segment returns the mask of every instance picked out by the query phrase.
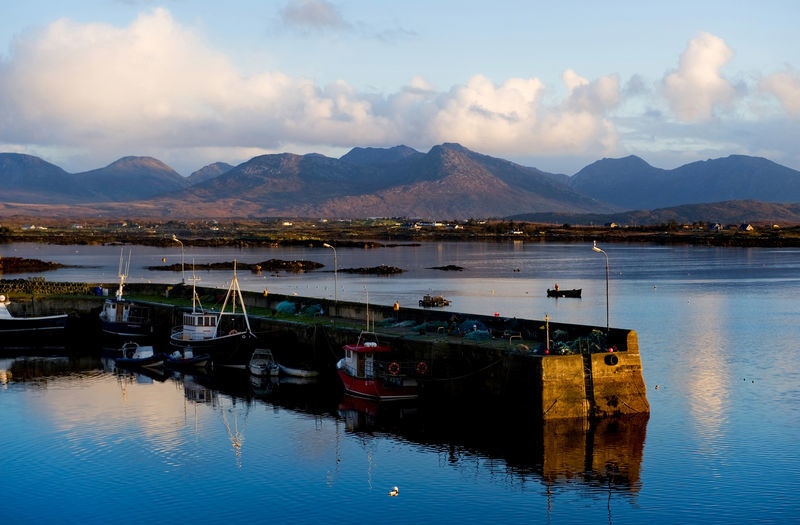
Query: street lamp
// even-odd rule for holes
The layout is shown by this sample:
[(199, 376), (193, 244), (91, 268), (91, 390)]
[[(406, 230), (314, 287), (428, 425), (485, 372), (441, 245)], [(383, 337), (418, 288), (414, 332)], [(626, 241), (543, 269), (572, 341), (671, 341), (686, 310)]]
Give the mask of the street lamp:
[(596, 252), (601, 253), (605, 256), (606, 262), (605, 268), (606, 274), (606, 306), (607, 336), (609, 332), (609, 265), (608, 256), (606, 252), (601, 249), (596, 245), (596, 241), (592, 241), (594, 242), (592, 249)]
[(175, 234), (172, 235), (172, 240), (180, 244), (181, 250), (181, 260), (182, 284), (186, 283), (185, 282), (184, 261), (184, 246), (182, 242), (177, 238)]
[(331, 245), (327, 243), (322, 244), (324, 247), (332, 249), (334, 254), (334, 297), (335, 303), (338, 307), (338, 287), (337, 268), (338, 266), (336, 249)]

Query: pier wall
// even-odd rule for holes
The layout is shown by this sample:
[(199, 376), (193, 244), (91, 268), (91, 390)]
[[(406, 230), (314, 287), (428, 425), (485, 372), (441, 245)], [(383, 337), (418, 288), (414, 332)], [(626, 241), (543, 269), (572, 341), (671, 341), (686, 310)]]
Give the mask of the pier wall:
[[(364, 327), (367, 314), (382, 340), (390, 344), (411, 363), (424, 362), (430, 370), (424, 380), (423, 397), (447, 403), (469, 403), (475, 400), (490, 400), (529, 411), (545, 420), (586, 418), (649, 413), (637, 335), (633, 330), (600, 327), (459, 313), (448, 309), (400, 308), (384, 305), (371, 305), (269, 293), (242, 292), (252, 327), (264, 345), (271, 348), (279, 361), (290, 365), (312, 366), (333, 374), (336, 361), (342, 356), (342, 346), (353, 341)], [(70, 313), (83, 320), (79, 330), (84, 337), (88, 334), (105, 297), (87, 294), (82, 287), (57, 287), (59, 295), (51, 295), (37, 282), (37, 295), (13, 305), (18, 312), (26, 314)], [(166, 341), (173, 326), (180, 324), (180, 309), (156, 298), (191, 299), (191, 287), (183, 285), (130, 284), (126, 286), (126, 297), (147, 297), (156, 310), (155, 325), (157, 336)], [(492, 333), (488, 339), (474, 339), (453, 329), (463, 320), (480, 320)], [(278, 304), (293, 301), (297, 306), (320, 305), (325, 314), (315, 316), (280, 314)], [(220, 308), (226, 290), (196, 288), (205, 308)], [(105, 288), (112, 296), (116, 288), (114, 284), (100, 285)], [(569, 348), (570, 352), (559, 353), (559, 348)], [(597, 351), (598, 340), (604, 346)]]

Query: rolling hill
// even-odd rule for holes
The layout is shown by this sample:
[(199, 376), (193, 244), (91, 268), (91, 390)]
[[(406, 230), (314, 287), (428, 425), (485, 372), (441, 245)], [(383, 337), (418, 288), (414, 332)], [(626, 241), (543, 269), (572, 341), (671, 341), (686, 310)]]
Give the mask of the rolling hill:
[(800, 223), (797, 207), (791, 204), (800, 202), (800, 172), (761, 158), (738, 155), (692, 163), (672, 170), (657, 169), (638, 157), (603, 159), (589, 165), (572, 176), (554, 174), (469, 150), (457, 144), (445, 143), (423, 153), (403, 145), (390, 148), (355, 148), (339, 159), (316, 154), (298, 155), (286, 153), (257, 156), (235, 167), (222, 163), (211, 164), (184, 178), (162, 162), (149, 157), (125, 157), (101, 169), (72, 174), (37, 157), (11, 153), (0, 154), (0, 215), (80, 217), (205, 218), (311, 217), (328, 218), (399, 217), (446, 219), (494, 218), (580, 223), (617, 221), (625, 224), (694, 220), (734, 222), (777, 221)]

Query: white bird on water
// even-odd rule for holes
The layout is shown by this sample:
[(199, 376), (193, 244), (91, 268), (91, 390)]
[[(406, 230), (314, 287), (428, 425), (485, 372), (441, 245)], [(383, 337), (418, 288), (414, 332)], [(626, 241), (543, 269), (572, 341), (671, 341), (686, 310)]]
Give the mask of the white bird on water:
[(389, 491), (388, 495), (393, 496), (398, 496), (399, 494), (399, 489), (396, 485), (392, 490)]

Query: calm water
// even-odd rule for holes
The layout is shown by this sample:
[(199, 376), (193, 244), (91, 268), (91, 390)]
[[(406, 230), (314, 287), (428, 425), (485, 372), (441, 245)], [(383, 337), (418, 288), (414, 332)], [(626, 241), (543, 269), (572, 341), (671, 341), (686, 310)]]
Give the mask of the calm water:
[[(115, 372), (108, 363), (55, 361), (23, 364), (10, 358), (0, 361), (0, 388), (1, 450), (0, 486), (4, 523), (78, 522), (86, 523), (162, 521), (336, 523), (542, 523), (783, 523), (800, 521), (800, 363), (799, 335), (800, 251), (788, 249), (731, 249), (608, 244), (610, 325), (638, 331), (651, 412), (649, 421), (628, 421), (587, 428), (579, 421), (540, 426), (522, 413), (502, 414), (501, 407), (380, 407), (360, 405), (338, 395), (337, 385), (252, 384), (246, 375), (146, 377)], [(336, 272), (339, 299), (414, 305), (424, 292), (452, 298), (454, 311), (541, 318), (548, 313), (554, 321), (606, 325), (605, 258), (586, 245), (439, 243), (371, 250), (337, 249), (337, 269), (388, 264), (405, 268), (405, 274), (385, 279)], [(332, 249), (185, 249), (187, 276), (192, 261), (306, 259), (327, 264), (321, 271), (298, 275), (239, 274), (243, 288), (334, 298)], [(4, 245), (0, 255), (34, 257), (80, 266), (41, 274), (49, 280), (116, 281), (119, 247)], [(180, 274), (144, 271), (144, 266), (180, 262), (180, 250), (134, 247), (129, 281), (175, 283)], [(583, 288), (583, 299), (548, 299), (543, 292), (555, 282), (564, 288)], [(200, 285), (224, 286), (231, 275), (225, 272), (200, 272)], [(444, 272), (428, 268), (450, 264), (463, 266), (463, 272)], [(26, 374), (46, 367), (55, 371), (26, 380)], [(401, 489), (399, 498), (386, 495), (395, 484)]]

